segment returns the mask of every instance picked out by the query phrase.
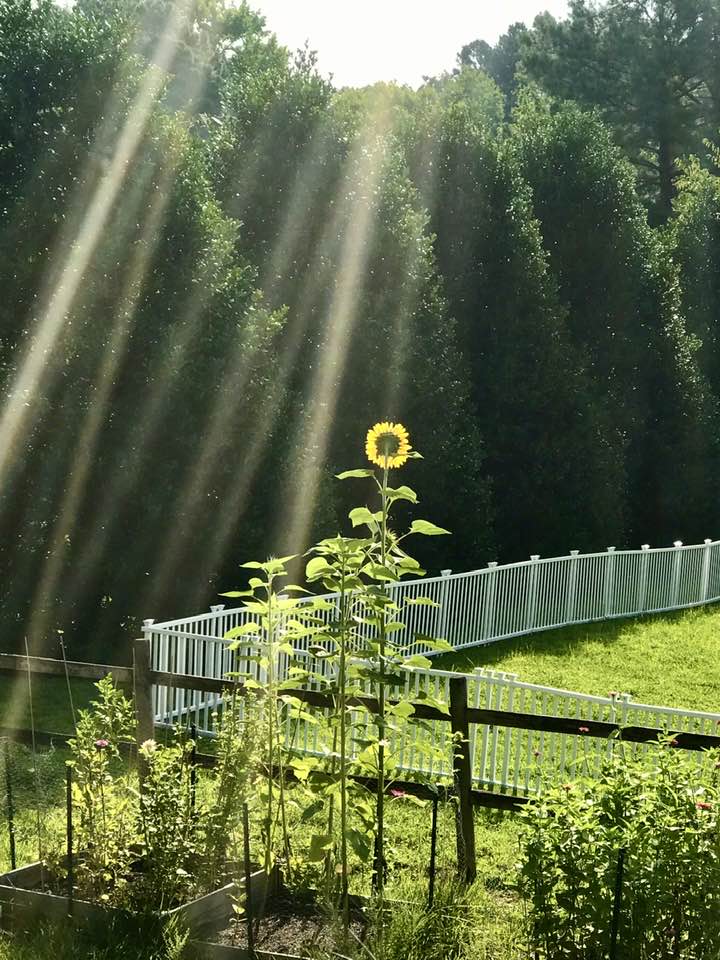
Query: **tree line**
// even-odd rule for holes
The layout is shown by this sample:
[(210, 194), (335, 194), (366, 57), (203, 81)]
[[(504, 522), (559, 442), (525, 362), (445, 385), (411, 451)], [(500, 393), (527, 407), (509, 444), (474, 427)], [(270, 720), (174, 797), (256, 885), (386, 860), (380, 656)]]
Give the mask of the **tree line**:
[(35, 648), (50, 648), (63, 630), (76, 650), (120, 648), (143, 617), (165, 618), (195, 612), (236, 581), (239, 561), (305, 549), (315, 536), (340, 530), (348, 505), (333, 472), (362, 464), (364, 433), (376, 420), (401, 420), (425, 458), (404, 468), (427, 513), (454, 532), (421, 558), (432, 571), (583, 550), (698, 540), (717, 533), (719, 349), (715, 327), (720, 287), (715, 1), (572, 3), (566, 21), (540, 16), (530, 28), (515, 24), (494, 48), (477, 40), (460, 50), (457, 69), (413, 89), (391, 84), (339, 90), (319, 74), (312, 52), (283, 49), (252, 7), (213, 0), (80, 0), (70, 9), (46, 0), (0, 0), (0, 245), (4, 291), (0, 303), (0, 603), (9, 646), (27, 636)]

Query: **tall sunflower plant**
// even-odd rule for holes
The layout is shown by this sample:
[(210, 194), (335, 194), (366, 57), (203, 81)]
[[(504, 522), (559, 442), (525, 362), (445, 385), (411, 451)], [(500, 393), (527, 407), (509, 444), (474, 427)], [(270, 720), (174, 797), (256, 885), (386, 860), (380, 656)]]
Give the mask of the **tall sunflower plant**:
[[(422, 576), (424, 572), (406, 548), (407, 537), (445, 535), (450, 532), (424, 519), (414, 520), (403, 534), (395, 529), (393, 509), (400, 502), (418, 503), (417, 495), (408, 485), (391, 485), (389, 478), (412, 458), (422, 458), (411, 446), (407, 430), (400, 423), (382, 422), (368, 430), (365, 450), (372, 467), (346, 471), (337, 475), (340, 480), (370, 480), (375, 504), (355, 507), (348, 515), (354, 529), (365, 530), (362, 537), (337, 536), (323, 540), (309, 551), (312, 556), (306, 567), (306, 581), (320, 584), (337, 597), (335, 613), (325, 629), (316, 630), (311, 649), (320, 666), (316, 673), (334, 698), (332, 775), (320, 781), (328, 804), (327, 833), (313, 838), (311, 857), (326, 859), (328, 877), (339, 878), (335, 893), (347, 932), (351, 858), (360, 868), (363, 862), (373, 861), (373, 886), (382, 903), (386, 869), (385, 809), (398, 759), (392, 745), (414, 713), (418, 700), (447, 712), (447, 705), (435, 699), (423, 689), (413, 697), (390, 695), (390, 688), (403, 687), (402, 673), (426, 669), (432, 664), (426, 656), (407, 654), (408, 638), (402, 610), (411, 605), (438, 606), (428, 597), (406, 598), (400, 603), (393, 597), (393, 586), (406, 576)], [(417, 637), (428, 650), (451, 650), (447, 641), (423, 635)], [(357, 775), (377, 781), (374, 792), (358, 782)], [(428, 744), (427, 752), (442, 752)], [(310, 808), (316, 812), (318, 800)]]

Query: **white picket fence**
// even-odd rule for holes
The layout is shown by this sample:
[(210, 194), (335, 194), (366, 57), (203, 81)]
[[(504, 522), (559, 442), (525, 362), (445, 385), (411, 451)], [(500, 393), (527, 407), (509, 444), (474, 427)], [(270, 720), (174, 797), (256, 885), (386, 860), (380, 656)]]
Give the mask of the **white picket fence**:
[[(685, 546), (678, 542), (669, 548), (616, 551), (582, 555), (575, 551), (564, 557), (504, 565), (490, 564), (483, 570), (399, 583), (389, 588), (403, 609), (404, 635), (393, 634), (394, 643), (403, 642), (408, 653), (425, 652), (422, 636), (442, 637), (459, 649), (567, 625), (695, 606), (720, 599), (720, 541), (707, 540), (701, 545)], [(476, 706), (577, 719), (579, 727), (583, 720), (596, 719), (716, 734), (720, 715), (635, 703), (626, 694), (599, 697), (522, 682), (514, 675), (484, 670), (468, 675), (471, 702)], [(521, 793), (537, 788), (541, 772), (566, 775), (579, 765), (592, 772), (611, 749), (638, 749), (571, 735), (533, 733), (522, 729), (472, 727), (474, 782), (485, 787)], [(161, 623), (145, 620), (144, 633), (150, 639), (154, 669), (219, 678), (231, 671), (252, 672), (256, 666), (222, 640), (226, 632), (251, 618), (243, 608), (229, 609), (217, 604), (207, 614)], [(451, 751), (447, 742), (448, 725), (439, 722), (422, 725), (408, 720), (395, 736), (391, 750), (399, 771), (449, 776)], [(212, 715), (219, 698), (205, 694), (159, 687), (154, 694), (158, 723), (194, 722), (200, 731), (212, 732)], [(408, 671), (401, 692), (412, 694), (424, 689), (447, 703), (450, 672), (439, 670)], [(326, 725), (301, 723), (287, 728), (287, 743), (302, 752), (322, 755), (331, 748), (323, 738)], [(404, 605), (402, 600), (424, 596), (436, 601), (440, 606)]]

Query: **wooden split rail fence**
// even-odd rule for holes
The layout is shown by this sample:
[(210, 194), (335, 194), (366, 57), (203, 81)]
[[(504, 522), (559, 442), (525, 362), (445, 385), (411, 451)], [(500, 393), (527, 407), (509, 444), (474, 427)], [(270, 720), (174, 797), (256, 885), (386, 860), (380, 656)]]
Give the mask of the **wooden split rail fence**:
[[(420, 797), (452, 799), (457, 802), (458, 854), (463, 872), (469, 880), (475, 876), (475, 848), (472, 809), (476, 805), (516, 811), (528, 801), (529, 797), (474, 789), (471, 748), (472, 727), (517, 729), (605, 740), (612, 738), (634, 744), (656, 744), (658, 737), (669, 734), (676, 748), (697, 751), (720, 747), (720, 736), (680, 730), (668, 732), (657, 727), (629, 725), (588, 719), (579, 728), (577, 718), (470, 706), (468, 700), (468, 679), (464, 674), (449, 679), (449, 712), (422, 702), (414, 703), (414, 713), (406, 722), (425, 721), (448, 723), (456, 744), (452, 761), (452, 782), (433, 784), (393, 780), (392, 787)], [(98, 680), (110, 675), (117, 683), (133, 689), (137, 724), (136, 737), (138, 746), (155, 735), (154, 686), (208, 693), (219, 695), (233, 685), (232, 681), (152, 669), (150, 644), (145, 638), (134, 641), (132, 667), (69, 661), (0, 653), (0, 675), (40, 675)], [(333, 695), (321, 691), (299, 688), (282, 691), (313, 707), (324, 710), (333, 709)], [(369, 696), (357, 696), (348, 704), (373, 715), (379, 712), (378, 700)], [(34, 731), (36, 743), (67, 740), (67, 734)], [(0, 736), (27, 742), (29, 731), (0, 728)], [(199, 754), (199, 762), (211, 764), (213, 757)], [(234, 688), (241, 696), (246, 691), (241, 683), (235, 683)]]

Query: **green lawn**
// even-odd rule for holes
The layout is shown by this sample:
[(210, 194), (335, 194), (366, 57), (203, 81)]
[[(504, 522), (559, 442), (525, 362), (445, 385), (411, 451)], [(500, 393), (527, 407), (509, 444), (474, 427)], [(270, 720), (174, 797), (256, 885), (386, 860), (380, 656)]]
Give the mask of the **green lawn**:
[(435, 662), (438, 667), (461, 670), (482, 666), (519, 674), (519, 680), (604, 696), (613, 691), (629, 693), (635, 700), (658, 705), (699, 709), (720, 713), (720, 607), (714, 606), (630, 620), (614, 620), (561, 629), (498, 642), (439, 657)]
[[(32, 710), (36, 729), (50, 732), (69, 733), (73, 731), (72, 713), (66, 680), (62, 677), (34, 675), (32, 679)], [(14, 677), (0, 675), (0, 726), (23, 729), (31, 729), (30, 692), (26, 675), (19, 674)], [(86, 707), (97, 691), (91, 681), (72, 679), (71, 683), (72, 701), (75, 710)]]

